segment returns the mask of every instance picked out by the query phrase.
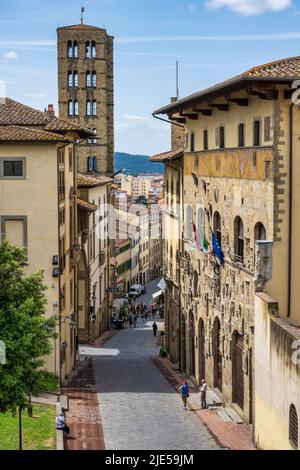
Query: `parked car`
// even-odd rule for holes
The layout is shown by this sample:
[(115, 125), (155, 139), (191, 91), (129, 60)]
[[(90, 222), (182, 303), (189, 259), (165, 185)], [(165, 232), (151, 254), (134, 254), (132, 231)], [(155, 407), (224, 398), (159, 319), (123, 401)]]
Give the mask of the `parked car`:
[(138, 297), (144, 293), (145, 293), (145, 287), (139, 284), (136, 284), (132, 286), (131, 285), (128, 296), (132, 298), (136, 298)]

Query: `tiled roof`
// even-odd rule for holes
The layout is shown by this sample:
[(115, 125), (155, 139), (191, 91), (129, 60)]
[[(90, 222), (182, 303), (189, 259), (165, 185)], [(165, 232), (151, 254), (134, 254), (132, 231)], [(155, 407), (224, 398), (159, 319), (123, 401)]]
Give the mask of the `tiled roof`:
[(83, 31), (90, 30), (103, 30), (103, 29), (98, 27), (84, 24), (75, 24), (77, 25), (72, 25), (60, 27), (59, 26), (58, 30), (85, 30)]
[(0, 125), (4, 126), (9, 125), (14, 125), (32, 127), (30, 126), (38, 127), (42, 127), (47, 130), (60, 132), (73, 131), (77, 132), (84, 137), (95, 135), (93, 131), (85, 129), (70, 121), (61, 119), (30, 107), (8, 98), (6, 98), (4, 103), (0, 102)]
[(78, 174), (77, 177), (77, 183), (79, 188), (91, 188), (101, 186), (114, 181), (110, 178), (105, 176), (93, 176)]
[(193, 105), (205, 100), (213, 95), (217, 93), (220, 94), (227, 88), (232, 87), (239, 87), (245, 83), (255, 79), (271, 81), (289, 82), (300, 78), (300, 56), (294, 56), (254, 67), (241, 74), (207, 88), (199, 91), (179, 100), (173, 102), (155, 111), (152, 115), (165, 114), (171, 115), (181, 110), (186, 109)]
[(71, 142), (70, 140), (66, 139), (60, 135), (37, 129), (28, 128), (20, 126), (0, 126), (0, 142), (12, 142), (10, 141), (20, 142)]
[(272, 78), (300, 78), (300, 56), (296, 56), (275, 61), (265, 64), (254, 67), (250, 69), (243, 74), (244, 77), (249, 77)]
[(151, 157), (150, 160), (152, 162), (163, 162), (173, 160), (182, 156), (183, 156), (184, 149), (183, 148), (179, 148), (174, 150), (158, 154)]
[(83, 210), (90, 212), (94, 212), (98, 210), (98, 206), (87, 201), (83, 200), (79, 198), (77, 198), (77, 205)]

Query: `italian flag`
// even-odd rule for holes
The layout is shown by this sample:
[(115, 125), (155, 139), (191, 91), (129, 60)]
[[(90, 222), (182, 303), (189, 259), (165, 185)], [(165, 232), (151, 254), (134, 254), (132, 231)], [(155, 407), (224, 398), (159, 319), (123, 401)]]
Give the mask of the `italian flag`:
[(206, 234), (199, 234), (199, 233), (194, 223), (193, 226), (193, 230), (195, 242), (197, 248), (205, 253), (209, 253), (209, 243), (205, 235)]

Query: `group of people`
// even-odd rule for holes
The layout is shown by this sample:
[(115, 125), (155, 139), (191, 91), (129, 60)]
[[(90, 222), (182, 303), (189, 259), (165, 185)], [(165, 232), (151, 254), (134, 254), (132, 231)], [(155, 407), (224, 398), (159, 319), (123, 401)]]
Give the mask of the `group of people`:
[[(201, 409), (207, 409), (206, 394), (207, 394), (208, 386), (205, 380), (206, 379), (202, 379), (200, 389), (200, 393)], [(189, 387), (187, 381), (184, 381), (179, 390), (180, 391), (185, 411), (187, 409), (189, 394)]]
[(135, 328), (139, 319), (144, 323), (149, 319), (155, 319), (156, 315), (160, 315), (160, 307), (159, 307), (152, 305), (147, 305), (143, 303), (141, 303), (137, 304), (131, 303), (128, 308), (129, 308), (129, 326), (133, 326)]

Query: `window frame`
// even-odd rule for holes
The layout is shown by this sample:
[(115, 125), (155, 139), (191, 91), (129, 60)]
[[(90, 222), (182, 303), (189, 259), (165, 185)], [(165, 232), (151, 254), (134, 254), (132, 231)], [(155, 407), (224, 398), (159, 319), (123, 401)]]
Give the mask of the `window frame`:
[[(27, 179), (26, 164), (26, 157), (18, 157), (14, 156), (16, 157), (0, 157), (0, 180), (23, 180)], [(22, 176), (4, 176), (4, 162), (7, 161), (13, 161), (11, 162), (17, 161), (21, 161), (22, 163), (22, 168), (23, 172)]]
[(245, 146), (245, 124), (243, 123), (239, 123), (238, 126), (238, 147), (240, 148), (244, 148)]
[(27, 216), (18, 216), (20, 215), (13, 216), (7, 215), (4, 215), (0, 216), (0, 228), (1, 226), (0, 241), (1, 243), (5, 241), (6, 240), (5, 235), (5, 222), (8, 221), (22, 221), (23, 223), (23, 238), (24, 244), (23, 248), (26, 250), (26, 254), (27, 254), (28, 246), (28, 227)]
[(209, 138), (208, 131), (209, 130), (205, 129), (203, 131), (203, 150), (206, 151), (209, 149)]
[[(261, 145), (261, 124), (261, 120), (257, 118), (253, 120), (253, 146), (256, 147), (260, 147)], [(258, 131), (258, 136), (257, 134)]]

